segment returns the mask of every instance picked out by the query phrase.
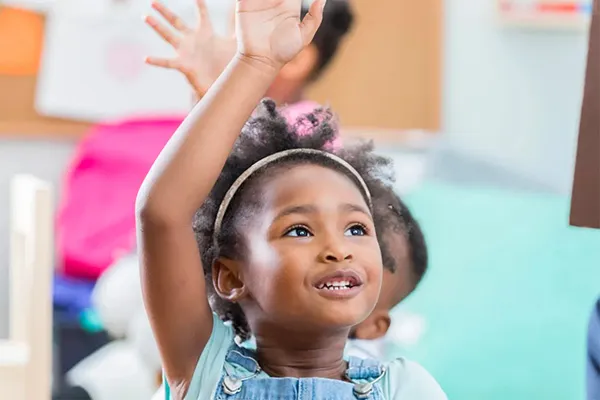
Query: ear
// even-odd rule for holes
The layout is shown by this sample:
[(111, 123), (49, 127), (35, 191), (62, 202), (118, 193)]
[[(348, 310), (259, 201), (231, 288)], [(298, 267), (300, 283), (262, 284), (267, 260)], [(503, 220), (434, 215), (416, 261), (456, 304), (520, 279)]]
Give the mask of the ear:
[(219, 297), (235, 303), (247, 295), (247, 290), (240, 276), (239, 268), (239, 264), (233, 260), (223, 258), (219, 258), (213, 263), (212, 270), (213, 284)]
[(307, 46), (295, 57), (282, 68), (279, 75), (284, 79), (289, 80), (307, 80), (317, 65), (318, 57), (318, 52), (315, 46), (311, 44), (312, 45)]
[(373, 340), (381, 338), (386, 334), (391, 324), (391, 319), (388, 310), (382, 309), (375, 309), (369, 317), (355, 328), (354, 335), (355, 339), (368, 340)]

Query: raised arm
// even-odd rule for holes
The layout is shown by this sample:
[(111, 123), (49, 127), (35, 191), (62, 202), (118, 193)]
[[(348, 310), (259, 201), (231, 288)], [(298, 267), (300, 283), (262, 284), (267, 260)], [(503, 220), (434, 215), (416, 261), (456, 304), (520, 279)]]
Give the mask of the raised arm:
[(172, 389), (189, 384), (195, 365), (211, 334), (213, 321), (206, 294), (201, 262), (192, 227), (193, 216), (210, 192), (242, 127), (265, 93), (281, 67), (311, 41), (321, 21), (323, 0), (316, 1), (304, 21), (299, 23), (301, 0), (237, 0), (238, 52), (223, 73), (191, 112), (167, 144), (153, 165), (139, 192), (136, 206), (141, 272), (145, 303), (163, 361), (163, 366)]

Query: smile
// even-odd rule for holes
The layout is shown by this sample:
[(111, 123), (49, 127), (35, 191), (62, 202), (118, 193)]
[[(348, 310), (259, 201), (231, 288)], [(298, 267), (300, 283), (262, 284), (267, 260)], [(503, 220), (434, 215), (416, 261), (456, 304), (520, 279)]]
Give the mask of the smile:
[(314, 288), (324, 297), (336, 299), (345, 299), (353, 297), (359, 293), (362, 290), (363, 282), (362, 278), (356, 273), (350, 270), (344, 270), (328, 274), (328, 275), (320, 278), (313, 284)]

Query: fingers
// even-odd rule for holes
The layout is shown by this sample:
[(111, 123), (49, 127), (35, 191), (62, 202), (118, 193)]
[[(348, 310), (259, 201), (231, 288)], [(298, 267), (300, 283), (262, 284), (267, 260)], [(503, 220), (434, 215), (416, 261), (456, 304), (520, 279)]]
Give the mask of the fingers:
[(234, 4), (230, 13), (229, 25), (228, 34), (233, 37), (235, 37), (236, 29), (236, 9), (235, 4)]
[(147, 57), (144, 62), (149, 65), (161, 68), (177, 70), (184, 74), (184, 75), (194, 90), (200, 98), (205, 94), (207, 89), (202, 86), (195, 73), (188, 69), (183, 67), (177, 59), (172, 59), (153, 57)]
[(179, 45), (180, 40), (178, 36), (177, 36), (169, 29), (164, 25), (160, 23), (157, 19), (151, 16), (146, 16), (145, 21), (153, 30), (167, 42), (173, 46), (177, 48)]
[(196, 2), (198, 10), (199, 18), (199, 22), (204, 29), (208, 29), (212, 30), (212, 24), (209, 16), (208, 9), (206, 5), (205, 0), (196, 0)]
[(323, 11), (327, 0), (314, 0), (310, 7), (308, 12), (305, 17), (300, 24), (300, 28), (303, 40), (305, 46), (309, 44), (314, 37), (322, 21), (323, 17)]
[(183, 32), (187, 32), (191, 29), (184, 23), (182, 19), (175, 14), (162, 4), (156, 1), (152, 2), (152, 8), (158, 12), (166, 21), (168, 21), (171, 26), (177, 30)]
[(179, 69), (179, 63), (174, 59), (170, 59), (154, 57), (147, 57), (145, 60), (146, 64), (162, 68), (171, 69)]

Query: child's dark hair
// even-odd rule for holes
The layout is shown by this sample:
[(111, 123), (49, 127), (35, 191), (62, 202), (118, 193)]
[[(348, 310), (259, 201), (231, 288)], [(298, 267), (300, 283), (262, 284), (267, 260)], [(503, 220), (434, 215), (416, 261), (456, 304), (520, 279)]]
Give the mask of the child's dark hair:
[[(324, 10), (322, 22), (312, 42), (318, 52), (318, 59), (317, 64), (311, 76), (312, 80), (318, 78), (320, 75), (330, 63), (337, 52), (340, 45), (343, 39), (349, 32), (352, 27), (354, 20), (354, 16), (351, 5), (348, 0), (328, 0)], [(307, 14), (308, 8), (302, 8), (302, 18)]]
[[(257, 115), (248, 121), (241, 133), (218, 178), (208, 198), (197, 212), (194, 222), (194, 227), (199, 247), (212, 308), (225, 321), (230, 321), (237, 335), (244, 340), (250, 337), (250, 329), (244, 314), (240, 306), (222, 299), (216, 295), (212, 281), (212, 265), (218, 257), (243, 260), (246, 254), (246, 246), (240, 227), (240, 222), (252, 215), (261, 205), (264, 200), (260, 193), (261, 182), (278, 172), (299, 164), (316, 164), (337, 170), (356, 181), (346, 168), (326, 157), (313, 154), (287, 157), (264, 167), (247, 179), (233, 198), (226, 212), (217, 239), (213, 237), (215, 220), (219, 207), (227, 192), (238, 177), (256, 162), (270, 155), (286, 150), (303, 148), (330, 151), (332, 141), (338, 134), (333, 114), (328, 109), (319, 109), (300, 118), (295, 125), (289, 125), (276, 109), (275, 103), (269, 100), (264, 100)], [(351, 165), (362, 177), (370, 191), (377, 192), (384, 182), (390, 183), (393, 178), (389, 168), (391, 164), (389, 159), (374, 154), (372, 143), (363, 143), (354, 147), (341, 150), (335, 153)], [(386, 222), (380, 216), (386, 212), (378, 203), (373, 202), (373, 215), (377, 229)], [(309, 126), (310, 134), (299, 134), (299, 129), (306, 130)]]
[(410, 255), (413, 278), (414, 278), (414, 287), (416, 287), (422, 279), (428, 267), (428, 250), (424, 234), (418, 222), (414, 217), (406, 205), (398, 198), (400, 213), (405, 225), (407, 228), (407, 233)]
[(408, 242), (411, 266), (411, 273), (413, 280), (413, 287), (417, 286), (423, 277), (427, 269), (428, 263), (428, 250), (423, 232), (418, 222), (414, 217), (407, 206), (402, 200), (391, 188), (384, 186), (377, 186), (373, 194), (374, 202), (379, 204), (378, 209), (387, 208), (384, 218), (386, 222), (384, 226), (378, 231), (380, 246), (382, 248), (383, 264), (385, 268), (393, 272), (397, 270), (396, 260), (393, 256), (393, 250), (388, 240), (384, 240), (385, 234), (391, 230), (405, 236)]

